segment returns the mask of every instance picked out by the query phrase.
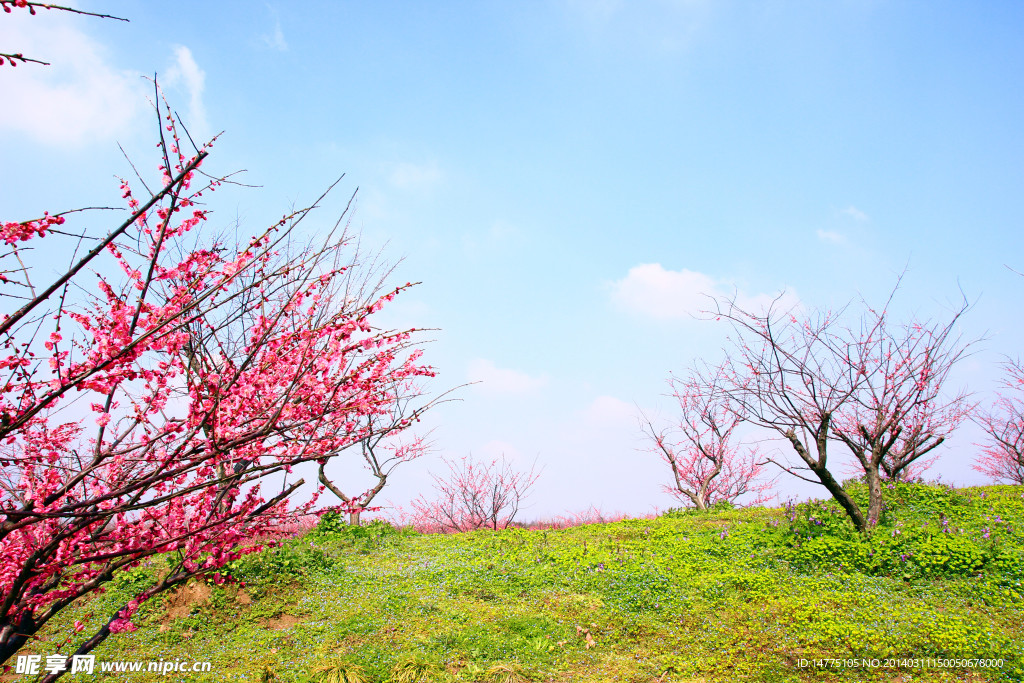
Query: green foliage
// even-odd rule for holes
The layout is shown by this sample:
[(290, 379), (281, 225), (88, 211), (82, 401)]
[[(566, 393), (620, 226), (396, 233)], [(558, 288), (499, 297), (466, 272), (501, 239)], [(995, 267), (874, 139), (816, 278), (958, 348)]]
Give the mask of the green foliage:
[(321, 515), (317, 525), (310, 533), (310, 535), (324, 537), (343, 536), (349, 532), (350, 525), (345, 521), (344, 515), (336, 511), (328, 511)]
[(497, 628), (506, 634), (526, 640), (536, 638), (540, 638), (550, 635), (558, 629), (557, 623), (545, 616), (525, 616), (515, 615), (500, 619), (496, 624)]
[(335, 623), (335, 631), (344, 635), (350, 635), (363, 636), (371, 634), (377, 630), (378, 625), (372, 615), (361, 613), (356, 613), (338, 619)]
[(977, 573), (985, 565), (986, 557), (982, 550), (973, 542), (963, 537), (941, 534), (919, 535), (911, 546), (911, 560), (923, 574), (930, 576), (965, 576)]
[(610, 576), (602, 591), (605, 602), (626, 611), (638, 611), (659, 609), (663, 604), (667, 605), (672, 593), (673, 583), (671, 576), (655, 568), (641, 565), (617, 571)]
[(1007, 547), (998, 552), (993, 558), (989, 567), (994, 573), (1000, 574), (1009, 579), (1015, 579), (1018, 585), (1021, 580), (1024, 580), (1024, 548), (1020, 547)]
[[(498, 624), (485, 626), (474, 626), (437, 636), (430, 641), (442, 651), (454, 652), (472, 662), (485, 663), (512, 659), (528, 651), (532, 640), (538, 636), (524, 636), (517, 631), (504, 629)], [(562, 629), (551, 629), (548, 633), (561, 631)]]
[[(983, 572), (1012, 579), (1015, 571), (1014, 551), (1021, 539), (999, 526), (1000, 515), (994, 514), (993, 500), (984, 495), (974, 497), (970, 490), (959, 490), (943, 485), (897, 482), (883, 485), (886, 515), (870, 535), (858, 533), (834, 501), (814, 501), (787, 508), (790, 522), (784, 529), (785, 557), (795, 569), (807, 572), (827, 571), (856, 572), (874, 576), (895, 576), (900, 578), (973, 576)], [(852, 494), (866, 496), (866, 489), (860, 481), (846, 483)], [(1018, 509), (1011, 500), (1010, 510)]]
[(152, 562), (148, 562), (143, 565), (130, 570), (117, 572), (114, 577), (107, 585), (107, 589), (116, 593), (130, 598), (136, 596), (152, 586), (159, 579), (160, 569), (159, 564)]
[(729, 501), (725, 500), (720, 500), (712, 505), (706, 510), (701, 510), (691, 507), (679, 507), (667, 508), (659, 517), (673, 519), (684, 518), (695, 515), (715, 513), (730, 510), (736, 509), (735, 505)]
[(403, 539), (416, 535), (412, 528), (397, 528), (382, 520), (375, 520), (367, 524), (353, 525), (346, 523), (344, 517), (338, 512), (331, 511), (323, 514), (317, 526), (305, 538), (318, 542), (327, 542), (352, 548), (364, 553), (385, 547), (397, 546)]
[[(888, 506), (899, 509), (902, 514), (921, 515), (955, 514), (968, 509), (973, 505), (971, 496), (946, 484), (930, 483), (884, 482), (883, 487), (883, 497)], [(864, 487), (864, 497), (866, 500), (866, 487)]]
[(266, 583), (289, 582), (312, 573), (328, 571), (333, 572), (341, 571), (341, 566), (323, 550), (304, 540), (293, 540), (271, 548), (266, 548), (259, 552), (245, 555), (226, 564), (221, 571), (225, 575), (245, 583)]

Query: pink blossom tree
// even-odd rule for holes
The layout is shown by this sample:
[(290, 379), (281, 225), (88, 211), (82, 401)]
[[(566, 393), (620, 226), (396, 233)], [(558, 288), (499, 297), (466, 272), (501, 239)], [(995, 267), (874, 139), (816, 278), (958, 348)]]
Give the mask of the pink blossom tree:
[(993, 406), (978, 416), (977, 420), (990, 438), (973, 468), (997, 480), (1004, 480), (1016, 484), (1024, 484), (1024, 366), (1019, 359), (1004, 363), (1005, 375)]
[(650, 420), (644, 419), (645, 431), (653, 443), (655, 450), (669, 466), (673, 477), (673, 485), (664, 488), (685, 504), (704, 511), (719, 502), (733, 503), (750, 493), (755, 496), (753, 503), (761, 502), (772, 483), (759, 480), (764, 468), (756, 448), (741, 448), (735, 441), (735, 431), (744, 421), (737, 402), (730, 396), (726, 367), (718, 366), (701, 373), (694, 369), (684, 378), (671, 377), (669, 383), (678, 405), (676, 428), (657, 431)]
[[(745, 379), (730, 386), (729, 393), (752, 423), (774, 431), (791, 445), (801, 464), (794, 466), (771, 459), (786, 472), (824, 487), (841, 506), (859, 531), (868, 532), (876, 526), (882, 513), (881, 482), (885, 471), (892, 477), (905, 477), (919, 459), (940, 444), (965, 417), (971, 406), (963, 391), (947, 398), (942, 392), (952, 367), (965, 356), (970, 346), (953, 337), (956, 324), (967, 309), (966, 301), (946, 322), (893, 325), (886, 312), (867, 308), (856, 327), (842, 326), (843, 312), (812, 312), (799, 320), (792, 310), (780, 311), (775, 304), (762, 313), (743, 310), (734, 300), (718, 305), (715, 317), (731, 322), (734, 330), (731, 376)], [(850, 448), (868, 487), (868, 508), (863, 509), (833, 474), (829, 445), (837, 441)]]
[[(186, 156), (173, 118), (162, 112), (156, 99), (161, 138), (160, 189), (138, 201), (127, 181), (120, 183), (131, 215), (52, 281), (37, 283), (22, 247), (30, 240), (90, 239), (66, 231), (64, 214), (1, 224), (0, 293), (19, 306), (0, 320), (2, 392), (0, 396), (0, 663), (7, 661), (63, 608), (149, 557), (164, 553), (170, 568), (81, 643), (74, 654), (85, 654), (114, 632), (134, 629), (131, 618), (142, 601), (198, 575), (212, 573), (241, 554), (258, 550), (248, 539), (272, 534), (313, 508), (317, 492), (304, 504), (292, 506), (288, 500), (305, 482), (287, 478), (301, 463), (323, 463), (385, 429), (394, 434), (410, 426), (419, 412), (395, 415), (396, 388), (434, 374), (411, 345), (412, 330), (390, 331), (373, 328), (370, 317), (410, 284), (360, 302), (325, 296), (350, 270), (344, 257), (350, 241), (339, 233), (297, 254), (287, 249), (299, 225), (321, 201), (286, 216), (238, 248), (220, 241), (201, 248), (197, 236), (208, 216), (200, 201), (223, 183), (198, 174), (212, 143)], [(92, 420), (73, 414), (74, 404), (91, 408)], [(84, 279), (88, 268), (99, 269), (95, 286)], [(121, 275), (105, 274), (104, 260)]]
[[(403, 374), (396, 374), (389, 387), (385, 381), (380, 383), (383, 410), (358, 415), (359, 424), (350, 431), (367, 434), (358, 444), (365, 467), (376, 480), (371, 487), (360, 493), (345, 494), (341, 484), (327, 474), (328, 459), (318, 460), (318, 481), (342, 502), (340, 508), (349, 515), (350, 523), (358, 525), (362, 511), (369, 509), (376, 496), (382, 491), (396, 467), (419, 457), (430, 449), (422, 435), (401, 439), (407, 426), (420, 420), (422, 414), (444, 400), (442, 396), (426, 402), (416, 383)], [(369, 307), (378, 299), (393, 269), (379, 259), (379, 255), (364, 259), (357, 245), (348, 261), (338, 262), (336, 253), (332, 267), (338, 269), (340, 274), (317, 288), (318, 306), (281, 311), (282, 324), (293, 330), (322, 327), (341, 311)], [(187, 359), (186, 370), (190, 373), (205, 368), (222, 372), (225, 362), (241, 363), (246, 352), (244, 345), (245, 331), (256, 324), (255, 315), (265, 307), (265, 300), (248, 301), (260, 293), (251, 287), (251, 276), (234, 288), (235, 306), (228, 310), (212, 325), (189, 327), (190, 337), (186, 347)], [(308, 244), (301, 250), (287, 249), (274, 260), (281, 267), (315, 262), (322, 258), (322, 251)], [(308, 278), (308, 272), (294, 282), (284, 283), (292, 296)]]
[(446, 478), (432, 475), (436, 496), (431, 501), (422, 496), (411, 502), (416, 522), (423, 528), (447, 533), (489, 528), (494, 530), (507, 528), (518, 513), (524, 500), (540, 475), (533, 467), (528, 471), (516, 470), (504, 457), (481, 463), (470, 456), (455, 461), (441, 458), (450, 471)]

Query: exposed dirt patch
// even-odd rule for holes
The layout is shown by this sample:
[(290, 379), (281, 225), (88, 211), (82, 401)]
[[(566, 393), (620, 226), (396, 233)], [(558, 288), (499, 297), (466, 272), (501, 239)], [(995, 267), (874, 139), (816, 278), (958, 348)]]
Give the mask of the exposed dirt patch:
[[(160, 620), (159, 632), (165, 632), (170, 630), (172, 622), (176, 619), (189, 616), (194, 612), (195, 608), (203, 605), (210, 601), (214, 589), (206, 583), (200, 582), (192, 582), (184, 587), (180, 587), (169, 595), (165, 601), (165, 613)], [(236, 586), (228, 586), (224, 589), (237, 606), (247, 607), (252, 604), (252, 597), (243, 589)]]
[(279, 616), (265, 620), (262, 625), (273, 630), (280, 630), (290, 628), (301, 622), (298, 618), (292, 615), (287, 614), (283, 614)]
[(208, 602), (212, 594), (210, 586), (203, 582), (193, 581), (177, 589), (169, 596), (165, 602), (166, 615), (160, 622), (166, 624), (173, 619), (189, 616), (195, 608)]

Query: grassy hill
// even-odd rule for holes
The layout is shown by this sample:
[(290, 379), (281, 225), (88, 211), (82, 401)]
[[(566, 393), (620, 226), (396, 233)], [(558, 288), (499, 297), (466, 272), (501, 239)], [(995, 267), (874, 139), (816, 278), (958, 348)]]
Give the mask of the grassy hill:
[[(196, 583), (144, 606), (136, 619), (139, 631), (112, 636), (94, 653), (98, 660), (211, 661), (211, 673), (113, 673), (88, 680), (277, 681), (327, 680), (372, 683), (426, 681), (888, 681), (945, 680), (1008, 681), (1024, 679), (1024, 487), (958, 488), (901, 484), (887, 487), (885, 519), (869, 541), (858, 536), (834, 504), (817, 502), (777, 509), (744, 509), (707, 512), (670, 511), (658, 519), (587, 525), (561, 530), (514, 529), (450, 535), (423, 535), (377, 523), (352, 529), (329, 517), (309, 534), (231, 564), (232, 583)], [(156, 562), (120, 578), (108, 592), (70, 610), (36, 649), (45, 656), (66, 639), (76, 618), (96, 626), (159, 570)], [(963, 659), (1002, 660), (989, 668)]]

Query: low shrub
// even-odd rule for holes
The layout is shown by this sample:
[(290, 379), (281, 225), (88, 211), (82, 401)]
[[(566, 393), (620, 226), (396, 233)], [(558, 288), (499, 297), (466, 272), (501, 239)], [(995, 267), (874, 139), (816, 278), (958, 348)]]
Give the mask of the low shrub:
[(308, 541), (297, 539), (258, 552), (249, 554), (228, 563), (222, 568), (221, 573), (231, 579), (247, 583), (291, 581), (315, 572), (336, 572), (342, 569), (324, 550), (311, 545)]

